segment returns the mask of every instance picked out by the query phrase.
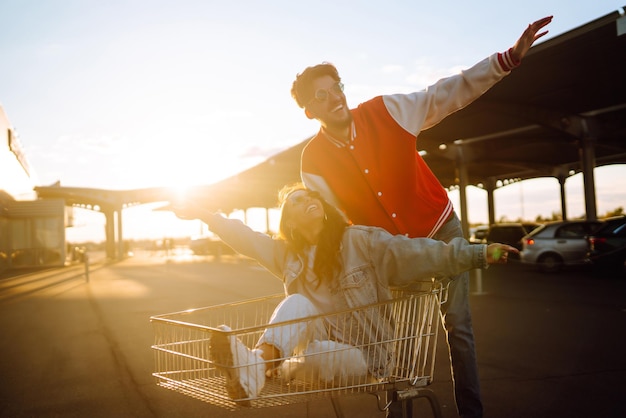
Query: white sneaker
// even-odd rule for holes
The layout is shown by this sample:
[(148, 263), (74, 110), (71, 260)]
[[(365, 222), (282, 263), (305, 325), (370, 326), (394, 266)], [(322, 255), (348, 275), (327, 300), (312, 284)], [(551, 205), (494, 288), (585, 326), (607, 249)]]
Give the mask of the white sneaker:
[(265, 383), (265, 363), (259, 350), (251, 350), (233, 335), (226, 334), (232, 330), (227, 325), (220, 325), (217, 328), (225, 332), (214, 332), (211, 338), (211, 356), (215, 365), (226, 377), (226, 389), (230, 398), (245, 406), (250, 406), (250, 400), (238, 401), (245, 398), (256, 398), (261, 391)]

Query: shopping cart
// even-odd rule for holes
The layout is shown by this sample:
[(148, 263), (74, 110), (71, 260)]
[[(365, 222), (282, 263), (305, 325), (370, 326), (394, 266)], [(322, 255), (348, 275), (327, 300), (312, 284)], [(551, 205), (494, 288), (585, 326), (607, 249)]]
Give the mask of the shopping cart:
[[(439, 282), (424, 291), (393, 290), (391, 300), (344, 311), (298, 320), (338, 326), (353, 333), (344, 337), (351, 341), (351, 349), (355, 347), (381, 363), (377, 367), (385, 375), (375, 378), (369, 373), (357, 376), (343, 375), (330, 379), (314, 372), (299, 376), (269, 375), (260, 394), (253, 398), (231, 399), (225, 389), (224, 365), (218, 365), (210, 353), (212, 335), (225, 332), (238, 338), (248, 347), (253, 348), (264, 331), (270, 327), (285, 326), (286, 322), (269, 324), (272, 313), (285, 296), (282, 294), (150, 317), (154, 330), (155, 375), (158, 385), (230, 410), (244, 407), (259, 408), (305, 402), (322, 397), (329, 397), (338, 418), (343, 416), (338, 400), (341, 396), (366, 392), (376, 396), (378, 406), (382, 412), (394, 401), (402, 402), (404, 414), (412, 414), (412, 400), (426, 397), (435, 417), (441, 417), (441, 409), (435, 394), (427, 386), (432, 383), (442, 298), (446, 292)], [(326, 352), (325, 364), (331, 364), (334, 357), (339, 363), (345, 354), (343, 345)], [(313, 354), (302, 351), (282, 360), (291, 364), (306, 363)], [(390, 329), (390, 332), (379, 332), (372, 340), (361, 339), (365, 328), (372, 331)], [(226, 323), (230, 328), (229, 332), (217, 327)]]

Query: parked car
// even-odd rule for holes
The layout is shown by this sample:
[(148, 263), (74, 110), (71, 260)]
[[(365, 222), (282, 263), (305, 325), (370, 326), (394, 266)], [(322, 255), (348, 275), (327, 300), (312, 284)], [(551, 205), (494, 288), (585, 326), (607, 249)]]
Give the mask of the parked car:
[(621, 273), (625, 273), (626, 255), (626, 216), (607, 219), (602, 227), (587, 237), (587, 247), (586, 261), (597, 268), (613, 272)]
[[(537, 223), (532, 223), (504, 223), (492, 224), (489, 228), (487, 235), (484, 242), (488, 244), (496, 242), (510, 245), (521, 251), (522, 249), (522, 238), (541, 225)], [(515, 254), (510, 254), (509, 257), (517, 260), (519, 256)]]
[(230, 255), (235, 254), (234, 250), (218, 238), (206, 237), (196, 237), (191, 239), (189, 246), (193, 253), (197, 255), (212, 255), (218, 257), (225, 255)]
[(542, 225), (522, 238), (522, 245), (521, 260), (525, 263), (534, 265), (544, 272), (551, 273), (559, 272), (564, 266), (585, 264), (585, 257), (587, 250), (587, 243), (586, 236), (592, 233), (602, 225), (603, 221), (595, 221), (576, 220), (572, 221), (565, 221), (553, 222)]
[(469, 242), (472, 243), (478, 244), (483, 243), (486, 238), (488, 230), (489, 230), (489, 226), (485, 225), (480, 225), (469, 229), (471, 230), (470, 231), (470, 235)]

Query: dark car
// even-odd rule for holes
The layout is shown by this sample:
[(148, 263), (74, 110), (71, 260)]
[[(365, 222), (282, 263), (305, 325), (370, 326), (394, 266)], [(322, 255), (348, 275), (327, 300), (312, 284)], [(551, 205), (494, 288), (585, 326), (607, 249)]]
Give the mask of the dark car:
[[(540, 224), (534, 223), (498, 223), (490, 226), (485, 239), (485, 243), (490, 244), (496, 242), (510, 245), (521, 251), (522, 249), (522, 238), (541, 225)], [(510, 257), (515, 259), (519, 259), (519, 256), (515, 254), (511, 254)]]
[(586, 261), (596, 268), (607, 271), (624, 274), (626, 261), (626, 216), (621, 216), (607, 219), (602, 227), (587, 237), (588, 249), (586, 256)]
[(469, 242), (475, 244), (477, 244), (484, 243), (486, 238), (489, 227), (486, 225), (482, 225), (471, 228), (470, 229), (470, 235)]
[(585, 264), (585, 255), (587, 251), (587, 244), (586, 237), (603, 225), (602, 221), (573, 220), (566, 221), (551, 222), (540, 226), (522, 239), (523, 248), (521, 254), (522, 262), (534, 266), (547, 273), (556, 273), (565, 266)]
[(189, 246), (193, 253), (197, 255), (212, 255), (218, 257), (225, 255), (230, 255), (235, 254), (234, 250), (218, 238), (206, 237), (197, 237), (191, 239)]

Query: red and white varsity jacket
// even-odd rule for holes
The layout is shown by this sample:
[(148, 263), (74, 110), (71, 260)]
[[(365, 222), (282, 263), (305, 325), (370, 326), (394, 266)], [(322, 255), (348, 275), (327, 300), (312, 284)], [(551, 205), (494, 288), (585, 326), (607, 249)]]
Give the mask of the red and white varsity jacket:
[(452, 113), (470, 104), (506, 75), (518, 64), (510, 59), (510, 50), (502, 54), (496, 53), (457, 75), (442, 79), (422, 91), (412, 93), (378, 96), (351, 110), (353, 118), (351, 141), (346, 145), (340, 145), (324, 134), (322, 130), (306, 145), (301, 158), (301, 178), (308, 188), (319, 191), (325, 199), (343, 210), (353, 223), (381, 227), (394, 234), (402, 234), (412, 237), (432, 237), (451, 215), (454, 209), (446, 191), (416, 150), (416, 140), (419, 132), (433, 126)]

